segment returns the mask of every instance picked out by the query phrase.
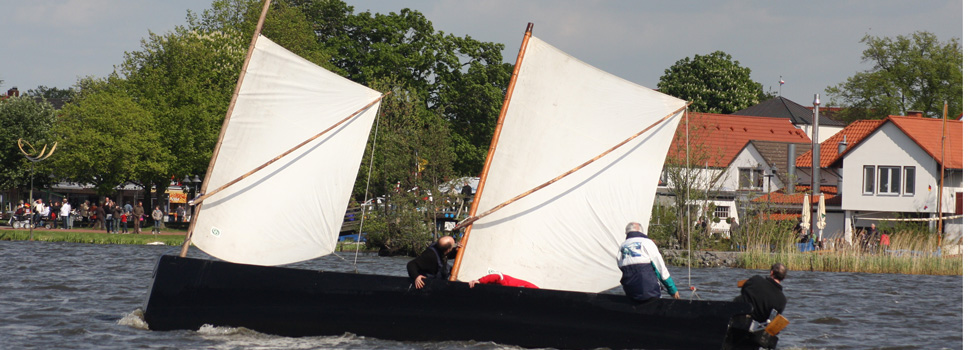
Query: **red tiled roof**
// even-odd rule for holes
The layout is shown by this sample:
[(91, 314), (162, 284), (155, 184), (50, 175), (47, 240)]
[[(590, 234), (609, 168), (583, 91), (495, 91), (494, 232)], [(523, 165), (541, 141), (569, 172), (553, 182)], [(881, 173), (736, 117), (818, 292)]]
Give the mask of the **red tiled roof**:
[[(858, 144), (862, 140), (883, 124), (885, 120), (858, 120), (850, 124), (833, 136), (821, 143), (820, 150), (820, 167), (825, 168), (830, 166), (841, 158), (843, 154), (838, 154), (838, 144), (846, 138), (847, 145), (844, 152), (845, 154)], [(796, 167), (812, 168), (812, 149), (797, 158)]]
[[(886, 122), (891, 122), (895, 125), (938, 162), (941, 162), (942, 146), (941, 138), (943, 119), (901, 116), (889, 116), (885, 119), (879, 120), (864, 120), (856, 121), (837, 134), (821, 143), (820, 164), (822, 168), (829, 167), (838, 161), (873, 132)], [(958, 169), (963, 169), (963, 128), (962, 121), (956, 120), (947, 120), (945, 159), (945, 168)], [(812, 151), (803, 154), (797, 160), (797, 167), (811, 168), (812, 164)], [(842, 154), (837, 153), (837, 144), (842, 140), (844, 135), (848, 135), (847, 140), (847, 146)]]
[[(803, 198), (805, 193), (798, 192), (793, 194), (788, 194), (778, 191), (763, 195), (752, 200), (752, 202), (762, 203), (785, 204), (792, 204), (790, 205), (799, 204), (802, 208)], [(825, 205), (833, 198), (837, 196), (825, 192)], [(819, 200), (819, 196), (809, 198), (812, 205), (816, 205)]]
[[(942, 161), (943, 154), (941, 137), (943, 132), (942, 119), (893, 116), (889, 116), (888, 120), (892, 122), (938, 162)], [(953, 169), (963, 169), (963, 122), (958, 120), (947, 120), (946, 129), (945, 167)]]
[[(830, 194), (837, 194), (838, 190), (836, 186), (819, 186), (820, 192)], [(794, 189), (798, 192), (809, 192), (811, 185), (797, 185)]]
[[(786, 118), (780, 118), (745, 116), (703, 113), (688, 113), (690, 124), (690, 142), (692, 155), (699, 153), (698, 165), (703, 166), (706, 161), (710, 167), (725, 167), (729, 165), (749, 140), (793, 142), (810, 142), (809, 138), (802, 130), (798, 129)], [(682, 120), (676, 132), (668, 154), (669, 158), (682, 159), (685, 155), (685, 120)]]

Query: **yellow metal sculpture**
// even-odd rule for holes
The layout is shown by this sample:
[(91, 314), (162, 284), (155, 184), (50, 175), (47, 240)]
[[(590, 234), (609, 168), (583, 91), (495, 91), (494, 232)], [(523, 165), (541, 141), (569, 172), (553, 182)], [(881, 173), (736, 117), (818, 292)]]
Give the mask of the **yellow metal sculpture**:
[[(57, 147), (57, 141), (53, 145), (49, 151), (47, 145), (44, 145), (40, 151), (38, 152), (35, 147), (28, 142), (18, 138), (18, 148), (22, 153), (31, 163), (31, 186), (30, 188), (28, 205), (33, 208), (33, 180), (35, 167), (35, 163), (47, 159), (53, 154)], [(33, 241), (33, 229), (35, 225), (34, 218), (32, 217), (38, 213), (32, 213), (31, 223), (28, 225), (30, 229), (29, 240)], [(24, 147), (25, 143), (30, 152), (28, 152)]]

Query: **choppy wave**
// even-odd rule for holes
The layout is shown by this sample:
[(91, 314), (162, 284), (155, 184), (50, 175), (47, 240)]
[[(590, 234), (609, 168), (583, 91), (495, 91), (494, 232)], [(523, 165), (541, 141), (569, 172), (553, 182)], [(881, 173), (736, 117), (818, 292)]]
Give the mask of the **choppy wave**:
[(148, 325), (143, 318), (143, 311), (140, 307), (127, 314), (116, 322), (119, 325), (125, 326), (137, 329), (144, 330), (149, 330)]
[[(369, 338), (353, 334), (295, 338), (274, 336), (243, 328), (205, 326), (198, 330), (166, 331), (149, 331), (141, 309), (134, 309), (144, 304), (155, 265), (160, 255), (174, 248), (165, 246), (90, 245), (86, 244), (0, 241), (0, 274), (0, 349), (124, 349), (145, 348), (212, 349), (416, 349), (436, 350), (461, 349), (493, 350), (522, 348), (486, 342), (465, 341), (447, 342), (400, 342)], [(788, 301), (785, 315), (792, 322), (780, 335), (780, 348), (822, 349), (911, 347), (916, 348), (963, 348), (962, 276), (913, 276), (916, 280), (944, 293), (923, 293), (907, 286), (911, 276), (892, 274), (866, 274), (793, 271), (783, 285)], [(732, 282), (766, 271), (737, 269), (692, 269), (692, 284), (699, 286), (699, 295), (706, 300), (729, 300), (739, 292)], [(381, 257), (362, 254), (358, 267), (365, 273), (403, 276), (407, 258)], [(353, 253), (342, 253), (293, 265), (298, 268), (350, 272)], [(679, 289), (687, 290), (687, 278), (674, 280)], [(204, 256), (198, 250), (192, 249), (191, 256)], [(445, 326), (448, 333), (452, 331), (451, 325), (433, 325)], [(922, 322), (909, 323), (911, 318)]]

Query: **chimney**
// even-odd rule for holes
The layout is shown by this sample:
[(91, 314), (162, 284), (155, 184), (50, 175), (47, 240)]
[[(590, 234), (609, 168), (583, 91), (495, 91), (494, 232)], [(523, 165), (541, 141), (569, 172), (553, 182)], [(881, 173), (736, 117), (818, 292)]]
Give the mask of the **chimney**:
[(7, 96), (10, 97), (18, 97), (19, 95), (19, 91), (17, 87), (13, 87), (7, 91)]
[(796, 152), (796, 145), (790, 142), (787, 146), (787, 177), (786, 175), (787, 184), (785, 184), (786, 190), (786, 194), (792, 194), (795, 192), (796, 178), (796, 164), (795, 166), (796, 158), (795, 154)]
[(914, 110), (910, 110), (908, 111), (907, 112), (907, 116), (912, 117), (922, 118), (923, 116), (923, 112), (921, 111)]
[[(843, 135), (843, 140), (838, 143), (838, 156), (843, 154), (847, 146), (846, 135)], [(837, 193), (839, 194), (843, 193), (843, 177), (840, 175), (844, 172), (840, 171), (838, 173), (839, 175), (837, 181)]]

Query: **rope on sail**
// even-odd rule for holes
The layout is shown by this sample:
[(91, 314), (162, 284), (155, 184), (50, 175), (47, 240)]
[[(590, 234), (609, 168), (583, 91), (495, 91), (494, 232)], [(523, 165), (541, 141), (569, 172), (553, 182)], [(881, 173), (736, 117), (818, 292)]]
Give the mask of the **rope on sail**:
[(201, 202), (205, 199), (227, 188), (272, 164), (320, 137), (353, 118), (361, 114), (369, 108), (380, 101), (391, 92), (388, 92), (374, 100), (355, 112), (326, 129), (309, 138), (290, 149), (252, 170), (229, 182), (216, 189), (205, 194), (200, 195), (196, 198), (188, 202), (189, 205), (194, 206)]
[(620, 147), (642, 135), (676, 114), (687, 108), (692, 103), (687, 103), (684, 107), (672, 112), (640, 131), (634, 134), (611, 148), (587, 161), (572, 169), (548, 181), (514, 197), (480, 214), (471, 216), (456, 225), (453, 230), (458, 230), (473, 224), (476, 221), (499, 210), (508, 205), (558, 181), (567, 176), (578, 171), (599, 159), (611, 153)]
[(365, 203), (367, 203), (369, 193), (368, 189), (369, 189), (371, 177), (373, 169), (373, 162), (375, 153), (378, 130), (380, 125), (380, 112), (375, 121), (376, 123), (373, 137), (371, 154), (369, 164), (369, 171), (365, 183), (365, 191), (364, 200), (361, 204), (361, 218), (359, 224), (359, 229), (357, 239), (355, 243), (355, 255), (353, 264), (354, 266), (354, 274), (358, 273), (357, 266), (357, 261), (359, 253), (360, 241), (361, 240), (366, 213)]

